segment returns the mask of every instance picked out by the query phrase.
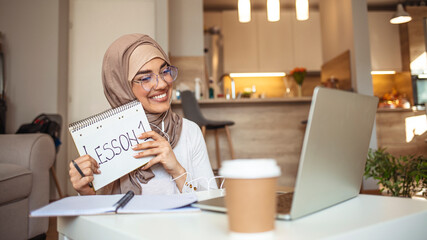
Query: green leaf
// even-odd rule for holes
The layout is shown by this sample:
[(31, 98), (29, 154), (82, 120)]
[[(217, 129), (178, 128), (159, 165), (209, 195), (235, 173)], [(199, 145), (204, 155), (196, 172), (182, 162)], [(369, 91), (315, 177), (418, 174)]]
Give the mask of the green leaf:
[(396, 157), (389, 153), (387, 153), (385, 148), (380, 148), (376, 150), (369, 149), (364, 173), (365, 178), (372, 178), (376, 180), (383, 186), (380, 190), (381, 192), (385, 190), (395, 196), (405, 196), (409, 197), (422, 188), (427, 188), (427, 158), (423, 156), (408, 155)]

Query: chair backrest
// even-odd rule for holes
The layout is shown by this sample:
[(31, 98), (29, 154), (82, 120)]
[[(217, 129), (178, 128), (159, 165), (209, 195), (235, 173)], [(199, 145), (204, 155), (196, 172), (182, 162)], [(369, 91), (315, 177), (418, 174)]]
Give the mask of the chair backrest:
[(207, 121), (202, 114), (198, 103), (195, 97), (193, 92), (186, 90), (187, 91), (182, 91), (180, 95), (181, 97), (182, 106), (184, 115), (184, 117), (194, 122), (200, 126), (205, 126), (207, 123)]
[(59, 114), (46, 114), (47, 117), (52, 121), (56, 122), (59, 126), (57, 137), (57, 139), (55, 139), (56, 152), (60, 151), (59, 150), (59, 146), (61, 145), (61, 140), (60, 142), (61, 137), (62, 123), (62, 116)]

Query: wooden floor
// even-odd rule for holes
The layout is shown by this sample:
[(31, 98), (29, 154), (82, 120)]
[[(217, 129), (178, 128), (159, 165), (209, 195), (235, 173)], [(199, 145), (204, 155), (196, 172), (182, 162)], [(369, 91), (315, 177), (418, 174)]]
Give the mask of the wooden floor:
[(56, 240), (58, 239), (57, 224), (57, 218), (55, 217), (50, 217), (49, 220), (49, 226), (48, 231), (46, 235), (47, 235), (46, 240)]

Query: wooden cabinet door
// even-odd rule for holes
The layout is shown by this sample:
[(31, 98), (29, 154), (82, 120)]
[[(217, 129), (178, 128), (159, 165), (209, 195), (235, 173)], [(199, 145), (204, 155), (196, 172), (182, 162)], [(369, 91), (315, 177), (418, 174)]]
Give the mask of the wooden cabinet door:
[(400, 72), (402, 69), (401, 58), (400, 45), (399, 30), (399, 26), (394, 24), (390, 24), (389, 20), (394, 12), (368, 12), (370, 42), (371, 58), (372, 70), (394, 70)]
[(224, 48), (224, 70), (226, 73), (235, 72), (258, 72), (258, 43), (257, 45), (258, 37), (256, 27), (256, 15), (252, 13), (252, 20), (248, 23), (240, 23), (238, 20), (238, 13), (234, 10), (229, 11), (224, 11), (222, 15)]
[(297, 21), (295, 15), (295, 11), (282, 11), (280, 21), (276, 22), (268, 22), (266, 14), (266, 11), (252, 11), (252, 20), (248, 23), (239, 23), (238, 18), (237, 10), (223, 11), (222, 18), (224, 45), (224, 71), (228, 73), (233, 72), (274, 72), (283, 71), (288, 72), (295, 67), (304, 67), (311, 71), (320, 71), (322, 63), (321, 37), (320, 20), (319, 12), (311, 11), (309, 20), (305, 21)]
[(295, 12), (292, 12), (292, 28), (294, 44), (294, 61), (295, 67), (305, 67), (309, 71), (320, 71), (322, 63), (322, 47), (321, 36), (320, 15), (318, 11), (310, 11), (309, 19), (305, 21), (298, 21), (295, 16)]
[(254, 13), (257, 15), (257, 25), (259, 39), (258, 43), (259, 65), (259, 71), (264, 72), (279, 72), (292, 70), (294, 66), (294, 40), (292, 30), (292, 16), (287, 12), (281, 11), (281, 19), (276, 22), (268, 22), (266, 12), (262, 11)]

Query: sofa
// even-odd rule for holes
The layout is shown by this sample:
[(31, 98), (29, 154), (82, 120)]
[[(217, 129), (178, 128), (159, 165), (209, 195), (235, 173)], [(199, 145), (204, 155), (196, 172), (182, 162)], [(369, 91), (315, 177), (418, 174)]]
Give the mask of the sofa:
[(49, 200), (50, 179), (49, 172), (50, 167), (53, 165), (56, 155), (54, 143), (50, 135), (37, 133), (38, 134), (0, 134), (0, 239), (27, 239), (43, 237), (48, 229), (48, 218), (29, 218), (29, 213), (33, 210), (48, 204)]

